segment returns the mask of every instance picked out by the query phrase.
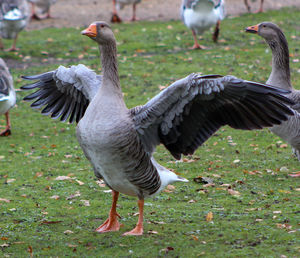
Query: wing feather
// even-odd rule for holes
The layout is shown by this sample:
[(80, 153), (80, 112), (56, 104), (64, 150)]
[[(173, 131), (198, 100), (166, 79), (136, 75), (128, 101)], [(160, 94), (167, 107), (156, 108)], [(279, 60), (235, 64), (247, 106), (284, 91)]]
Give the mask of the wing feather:
[(27, 101), (34, 101), (31, 105), (32, 108), (40, 108), (44, 107), (41, 112), (43, 115), (50, 115), (54, 119), (60, 118), (61, 121), (67, 121), (68, 119), (71, 123), (75, 121), (78, 123), (83, 116), (87, 107), (100, 87), (102, 80), (102, 76), (100, 76), (82, 64), (68, 68), (61, 66), (56, 70), (33, 76), (23, 76), (23, 79), (30, 80), (38, 80), (38, 81), (21, 87), (22, 90), (26, 90), (39, 89), (35, 92), (30, 94), (23, 99)]
[(147, 151), (152, 152), (157, 144), (162, 143), (171, 153), (175, 158), (179, 159), (182, 154), (191, 154), (220, 128), (221, 126), (228, 125), (236, 129), (248, 130), (259, 129), (279, 124), (283, 121), (287, 120), (288, 116), (294, 114), (289, 106), (293, 104), (293, 101), (286, 97), (289, 92), (284, 90), (263, 84), (247, 81), (231, 76), (210, 75), (201, 77), (197, 74), (192, 74), (187, 77), (175, 82), (144, 105), (130, 110), (137, 131)]

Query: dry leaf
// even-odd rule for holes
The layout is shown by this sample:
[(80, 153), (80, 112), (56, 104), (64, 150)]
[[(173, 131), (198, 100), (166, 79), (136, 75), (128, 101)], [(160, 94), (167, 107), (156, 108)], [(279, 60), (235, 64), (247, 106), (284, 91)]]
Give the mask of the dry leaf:
[(78, 180), (75, 181), (80, 185), (84, 185), (84, 183)]
[(73, 179), (71, 177), (67, 176), (59, 176), (54, 179), (56, 180), (68, 180)]
[(83, 204), (85, 206), (90, 206), (90, 204), (89, 200), (80, 200)]
[(214, 213), (210, 212), (206, 215), (206, 221), (209, 222), (213, 220), (213, 214)]
[(158, 232), (153, 230), (149, 230), (148, 233), (149, 234), (158, 234)]
[(57, 200), (61, 197), (60, 196), (56, 195), (55, 195), (54, 195), (49, 198)]
[(66, 230), (65, 232), (64, 230), (64, 234), (67, 234), (65, 235), (69, 234), (73, 234), (74, 232), (70, 230)]
[(7, 178), (6, 183), (11, 183), (15, 181), (17, 179), (8, 179)]
[(76, 197), (80, 197), (81, 195), (79, 191), (76, 191), (76, 193), (71, 195), (67, 197), (66, 196), (66, 200), (70, 200), (76, 198)]
[(4, 202), (9, 203), (10, 201), (10, 200), (2, 198), (0, 198), (0, 202)]
[(4, 248), (5, 247), (9, 247), (10, 245), (6, 243), (5, 243), (1, 245), (0, 246), (0, 247)]
[(279, 214), (283, 212), (280, 211), (273, 211), (273, 214)]
[(239, 196), (241, 194), (239, 192), (232, 189), (227, 189), (228, 193), (231, 195), (235, 196)]
[(101, 180), (97, 180), (96, 182), (98, 186), (102, 187), (106, 187), (106, 185), (103, 180), (99, 179)]
[(194, 203), (198, 201), (192, 199), (187, 202), (189, 203)]
[(63, 222), (61, 221), (43, 221), (42, 220), (41, 225), (48, 224), (55, 224)]
[(194, 239), (192, 240), (198, 241), (198, 237), (194, 235), (192, 235), (190, 236)]

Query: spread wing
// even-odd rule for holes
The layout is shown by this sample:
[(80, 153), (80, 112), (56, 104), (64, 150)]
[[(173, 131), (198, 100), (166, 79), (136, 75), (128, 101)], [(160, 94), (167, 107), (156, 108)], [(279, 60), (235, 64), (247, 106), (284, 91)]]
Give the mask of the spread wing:
[(201, 76), (197, 74), (192, 74), (187, 77), (175, 82), (156, 96), (143, 106), (136, 107), (130, 110), (137, 131), (147, 151), (152, 152), (157, 144), (163, 143), (175, 158), (180, 159), (181, 154), (187, 155), (191, 154), (223, 125), (228, 125), (236, 129), (242, 129), (246, 130), (259, 129), (281, 123), (282, 120), (287, 120), (288, 116), (294, 114), (287, 105), (294, 104), (291, 100), (283, 96), (287, 91), (266, 85), (244, 80), (231, 76), (221, 76), (217, 75)]
[(22, 78), (29, 80), (38, 80), (37, 82), (20, 87), (23, 90), (29, 90), (37, 88), (39, 89), (37, 91), (25, 97), (24, 100), (29, 101), (34, 101), (30, 106), (34, 108), (40, 108), (45, 106), (41, 113), (47, 115), (51, 114), (52, 118), (56, 119), (60, 117), (60, 121), (66, 121), (68, 118), (70, 123), (76, 121), (78, 123), (83, 116), (87, 107), (97, 92), (101, 85), (102, 77), (97, 74), (82, 64), (68, 68), (61, 66), (56, 70), (33, 76), (23, 76)]

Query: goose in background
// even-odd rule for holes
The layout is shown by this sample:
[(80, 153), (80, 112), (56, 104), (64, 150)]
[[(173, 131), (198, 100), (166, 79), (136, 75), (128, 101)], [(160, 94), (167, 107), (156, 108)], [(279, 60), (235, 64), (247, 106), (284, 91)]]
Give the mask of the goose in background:
[(33, 76), (27, 76), (22, 78), (37, 81), (31, 84), (20, 87), (24, 90), (39, 89), (24, 99), (28, 101), (35, 101), (30, 105), (34, 108), (44, 107), (42, 114), (51, 114), (51, 118), (59, 118), (63, 121), (78, 122), (76, 134), (85, 155), (92, 165), (96, 176), (103, 179), (112, 190), (112, 205), (108, 219), (95, 230), (100, 233), (120, 230), (116, 208), (119, 193), (138, 197), (139, 217), (136, 227), (124, 235), (143, 235), (143, 215), (144, 199), (158, 194), (169, 184), (177, 181), (186, 182), (187, 180), (179, 176), (157, 163), (152, 155), (157, 145), (162, 143), (176, 159), (180, 159), (182, 154), (186, 155), (191, 154), (222, 126), (227, 125), (237, 129), (252, 130), (279, 124), (293, 114), (288, 106), (292, 102), (284, 96), (288, 91), (230, 76), (210, 75), (204, 76), (194, 73), (176, 81), (143, 105), (128, 109), (124, 101), (119, 78), (118, 70), (116, 40), (110, 26), (104, 22), (94, 22), (86, 29), (82, 33), (98, 43), (101, 57), (103, 75), (98, 75), (83, 65), (79, 65), (68, 68), (61, 66), (56, 70)]
[(269, 22), (263, 22), (257, 25), (246, 27), (246, 32), (253, 33), (258, 35), (265, 39), (266, 42), (269, 46), (272, 52), (272, 70), (270, 75), (266, 83), (292, 92), (286, 96), (289, 98), (295, 103), (292, 107), (295, 113), (294, 116), (289, 117), (289, 119), (281, 124), (275, 126), (270, 129), (273, 133), (277, 135), (287, 142), (292, 146), (293, 152), (300, 162), (300, 91), (294, 88), (291, 83), (290, 76), (289, 53), (288, 43), (284, 34), (280, 28), (276, 24)]
[(6, 64), (2, 58), (0, 58), (0, 115), (5, 115), (6, 122), (6, 126), (4, 130), (0, 132), (0, 136), (6, 136), (11, 135), (11, 125), (9, 115), (9, 110), (15, 105), (16, 101), (16, 94), (13, 85), (13, 80), (8, 68)]
[(136, 5), (142, 1), (140, 0), (113, 0), (113, 14), (111, 20), (112, 23), (118, 23), (122, 22), (122, 20), (119, 16), (117, 12), (117, 8), (119, 10), (123, 9), (125, 5), (127, 5), (132, 4), (133, 10), (131, 21), (135, 21), (137, 20), (136, 15)]
[[(58, 0), (28, 0), (31, 4), (31, 18), (34, 19), (39, 20), (43, 19), (52, 18), (51, 14), (50, 13), (50, 7)], [(36, 11), (36, 6), (38, 10), (38, 14)], [(42, 17), (41, 15), (42, 13)]]
[[(6, 50), (9, 51), (17, 51), (16, 44), (19, 32), (23, 30), (27, 25), (29, 21), (30, 16), (29, 15), (29, 8), (27, 0), (0, 0), (0, 34), (1, 38), (13, 39), (12, 47)], [(0, 38), (0, 48), (4, 50), (4, 46)]]
[[(256, 13), (260, 13), (263, 12), (263, 6), (264, 0), (260, 0), (260, 6), (258, 10), (257, 9)], [(246, 7), (248, 12), (251, 12), (251, 8), (248, 2), (248, 0), (244, 0), (244, 3)]]
[(213, 41), (217, 43), (220, 27), (220, 23), (225, 17), (225, 0), (219, 0), (216, 6), (213, 0), (183, 0), (181, 7), (181, 16), (182, 20), (187, 27), (192, 30), (194, 40), (194, 44), (192, 49), (201, 49), (205, 47), (200, 46), (197, 40), (197, 35), (200, 35), (213, 26), (216, 26), (213, 35)]

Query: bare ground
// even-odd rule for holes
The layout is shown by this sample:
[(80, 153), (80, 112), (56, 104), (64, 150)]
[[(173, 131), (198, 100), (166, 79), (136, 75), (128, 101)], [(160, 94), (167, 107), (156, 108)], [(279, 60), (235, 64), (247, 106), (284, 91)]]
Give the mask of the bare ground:
[[(112, 6), (112, 0), (58, 0), (56, 4), (52, 6), (51, 10), (54, 18), (40, 21), (33, 21), (29, 24), (28, 29), (39, 29), (47, 27), (83, 27), (88, 25), (92, 22), (98, 20), (110, 21)], [(180, 11), (181, 0), (143, 0), (137, 7), (137, 17), (141, 20), (145, 20), (149, 21), (154, 20), (160, 20), (164, 21), (171, 20), (178, 20)], [(226, 7), (227, 15), (234, 16), (247, 12), (247, 10), (244, 4), (244, 0), (226, 0)], [(285, 6), (293, 6), (300, 7), (300, 0), (265, 0), (264, 7), (265, 10), (281, 8)], [(126, 6), (119, 14), (125, 20), (130, 20), (132, 13), (132, 9), (130, 6)], [(260, 0), (249, 0), (253, 12), (258, 9)]]

